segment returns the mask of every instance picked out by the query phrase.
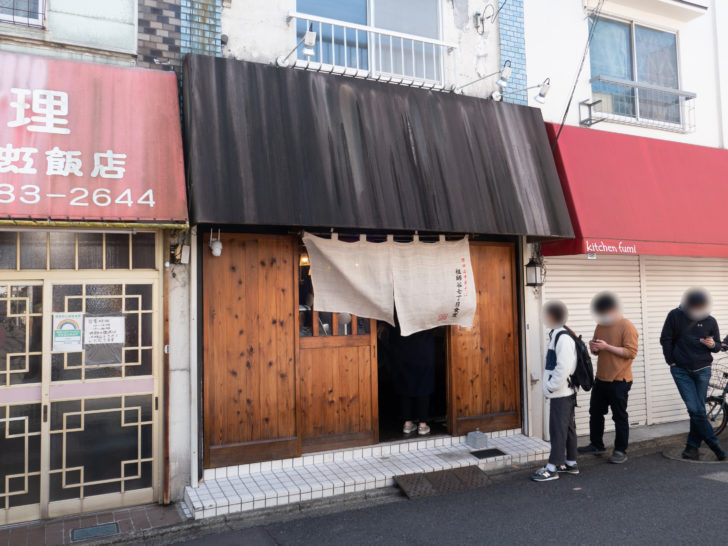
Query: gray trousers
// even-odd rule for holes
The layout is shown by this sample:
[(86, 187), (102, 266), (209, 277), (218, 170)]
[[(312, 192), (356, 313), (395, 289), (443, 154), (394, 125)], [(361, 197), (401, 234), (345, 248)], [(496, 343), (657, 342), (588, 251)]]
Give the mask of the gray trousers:
[(575, 407), (576, 403), (574, 395), (565, 397), (555, 398), (550, 399), (550, 408), (549, 425), (551, 444), (551, 451), (548, 462), (556, 466), (564, 464), (566, 460), (576, 461), (577, 457), (577, 439), (575, 423)]

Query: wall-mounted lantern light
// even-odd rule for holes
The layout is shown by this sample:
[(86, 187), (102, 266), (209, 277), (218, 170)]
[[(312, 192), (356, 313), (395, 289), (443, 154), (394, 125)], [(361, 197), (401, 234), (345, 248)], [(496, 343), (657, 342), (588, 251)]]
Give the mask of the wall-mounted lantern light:
[(543, 266), (542, 262), (533, 257), (532, 257), (525, 267), (526, 269), (526, 285), (533, 287), (541, 287), (543, 284)]

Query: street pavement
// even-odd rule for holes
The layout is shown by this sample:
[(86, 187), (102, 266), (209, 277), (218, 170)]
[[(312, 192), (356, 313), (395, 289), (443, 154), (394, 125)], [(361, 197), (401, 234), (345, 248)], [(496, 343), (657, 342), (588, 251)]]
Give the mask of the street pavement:
[(255, 527), (205, 536), (182, 544), (189, 545), (290, 545), (449, 544), (707, 544), (728, 544), (728, 520), (725, 499), (728, 494), (728, 463), (700, 464), (669, 460), (658, 453), (632, 458), (622, 466), (590, 461), (579, 476), (563, 475), (557, 482), (535, 483), (528, 480), (528, 474), (518, 472), (496, 477), (484, 488), (463, 493), (415, 500), (393, 497), (391, 501), (374, 506), (319, 516), (264, 523)]

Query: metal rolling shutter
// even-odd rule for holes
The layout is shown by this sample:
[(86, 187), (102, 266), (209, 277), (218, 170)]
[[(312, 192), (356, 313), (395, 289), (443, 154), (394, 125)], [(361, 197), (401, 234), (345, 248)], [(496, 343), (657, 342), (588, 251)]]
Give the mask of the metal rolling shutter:
[[(546, 257), (546, 277), (543, 289), (544, 301), (555, 299), (564, 301), (570, 309), (569, 326), (587, 342), (592, 338), (595, 326), (590, 310), (591, 299), (598, 291), (609, 290), (619, 295), (624, 308), (625, 316), (634, 323), (640, 335), (640, 350), (633, 364), (634, 383), (630, 393), (629, 408), (630, 422), (642, 424), (646, 422), (646, 402), (645, 363), (643, 347), (642, 300), (640, 277), (640, 265), (638, 257), (600, 255), (596, 260), (589, 260), (585, 255)], [(589, 393), (580, 393), (576, 412), (577, 430), (580, 435), (588, 433), (588, 419)], [(607, 430), (613, 430), (613, 424), (608, 414), (607, 419)]]
[(713, 296), (713, 314), (717, 320), (724, 336), (728, 333), (728, 260), (720, 259), (643, 256), (646, 283), (646, 323), (649, 334), (649, 343), (645, 349), (648, 356), (649, 383), (648, 404), (650, 423), (660, 423), (687, 419), (687, 415), (662, 354), (659, 338), (666, 314), (679, 304), (682, 295), (687, 288), (696, 286), (705, 287)]

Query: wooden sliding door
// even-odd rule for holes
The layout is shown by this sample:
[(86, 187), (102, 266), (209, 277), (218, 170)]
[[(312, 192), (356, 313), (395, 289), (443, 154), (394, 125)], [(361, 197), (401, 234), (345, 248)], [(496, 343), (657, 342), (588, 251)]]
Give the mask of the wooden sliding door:
[(346, 314), (312, 312), (312, 328), (299, 340), (300, 352), (298, 371), (298, 381), (302, 451), (307, 452), (371, 444), (378, 442), (378, 410), (376, 342), (376, 321), (359, 318)]
[(297, 242), (293, 237), (243, 234), (222, 234), (223, 251), (220, 257), (213, 257), (207, 248), (208, 237), (204, 240), (203, 265), (204, 419), (204, 454), (206, 467), (216, 467), (299, 455), (296, 420), (295, 367), (297, 303)]
[(477, 294), (477, 311), (472, 328), (450, 327), (448, 349), (449, 354), (448, 417), (450, 432), (454, 435), (460, 435), (478, 429), (484, 432), (521, 427), (521, 399), (516, 287), (516, 262), (515, 245), (511, 243), (470, 242), (471, 259)]

